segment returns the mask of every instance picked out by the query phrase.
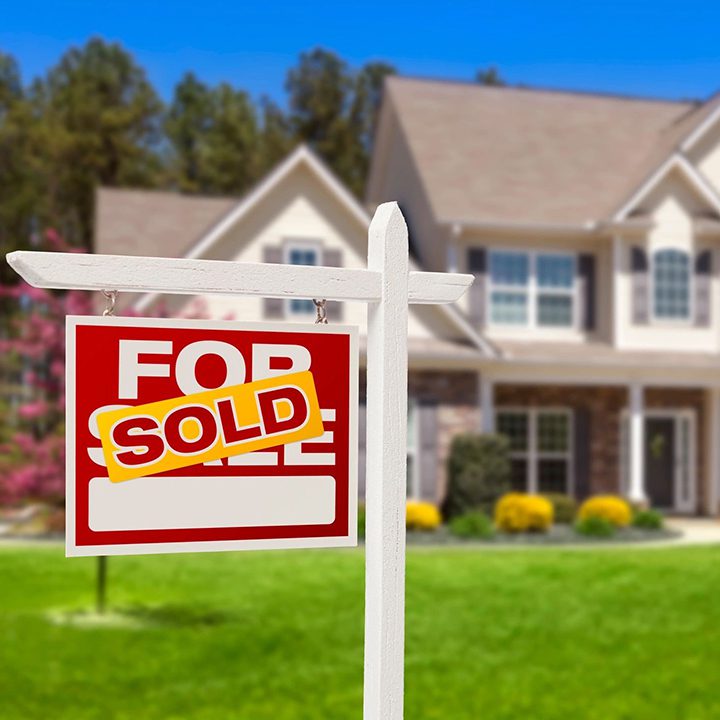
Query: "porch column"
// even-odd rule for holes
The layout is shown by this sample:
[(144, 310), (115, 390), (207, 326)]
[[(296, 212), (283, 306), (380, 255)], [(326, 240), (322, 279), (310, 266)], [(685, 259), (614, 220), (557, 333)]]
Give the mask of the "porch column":
[(494, 381), (484, 373), (481, 373), (479, 385), (480, 391), (481, 425), (481, 432), (487, 434), (491, 434), (495, 432), (495, 426)]
[(633, 502), (642, 503), (646, 502), (645, 480), (644, 397), (644, 387), (639, 383), (632, 383), (629, 388), (629, 457), (630, 461), (629, 484), (629, 500)]

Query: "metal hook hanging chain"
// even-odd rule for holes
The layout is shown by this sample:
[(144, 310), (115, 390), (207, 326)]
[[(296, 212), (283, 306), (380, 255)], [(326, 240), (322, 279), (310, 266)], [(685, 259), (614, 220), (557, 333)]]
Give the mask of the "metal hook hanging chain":
[(102, 293), (106, 300), (106, 306), (102, 314), (104, 316), (113, 316), (115, 308), (117, 296), (117, 291), (115, 290), (107, 291), (109, 290), (102, 290)]
[[(107, 556), (98, 556), (97, 563), (96, 602), (97, 613), (102, 614), (105, 612), (107, 591)], [(102, 313), (103, 317), (113, 316), (115, 308), (117, 296), (117, 290), (102, 290), (102, 294), (106, 301), (106, 306)]]
[(316, 317), (315, 324), (328, 324), (327, 316), (326, 303), (326, 299), (312, 299), (316, 309)]

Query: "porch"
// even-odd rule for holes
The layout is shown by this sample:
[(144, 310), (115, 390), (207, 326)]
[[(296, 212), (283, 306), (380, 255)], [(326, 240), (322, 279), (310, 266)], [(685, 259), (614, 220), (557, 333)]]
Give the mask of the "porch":
[(720, 437), (720, 391), (713, 388), (659, 386), (634, 381), (629, 383), (570, 384), (513, 378), (511, 382), (489, 377), (484, 373), (481, 383), (481, 423), (484, 432), (501, 432), (510, 438), (514, 488), (531, 492), (563, 492), (580, 499), (599, 493), (620, 494), (635, 503), (649, 505), (669, 513), (714, 515), (718, 510), (719, 443), (711, 440)]

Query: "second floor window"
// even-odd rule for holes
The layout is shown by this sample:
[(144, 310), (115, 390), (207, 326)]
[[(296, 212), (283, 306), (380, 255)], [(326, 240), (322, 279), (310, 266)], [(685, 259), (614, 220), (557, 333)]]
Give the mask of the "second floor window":
[[(286, 259), (289, 264), (296, 265), (319, 265), (319, 248), (311, 243), (305, 242), (289, 242), (286, 248)], [(314, 304), (311, 299), (292, 298), (288, 302), (289, 314), (294, 315), (309, 315), (315, 312)]]
[(654, 253), (653, 258), (652, 276), (653, 288), (653, 316), (659, 320), (688, 320), (690, 316), (690, 260), (688, 254), (682, 251), (673, 249), (664, 249)]
[(491, 251), (489, 267), (489, 290), (490, 322), (495, 325), (507, 325), (566, 328), (575, 326), (575, 314), (576, 260), (574, 255), (561, 253), (534, 253), (511, 251)]

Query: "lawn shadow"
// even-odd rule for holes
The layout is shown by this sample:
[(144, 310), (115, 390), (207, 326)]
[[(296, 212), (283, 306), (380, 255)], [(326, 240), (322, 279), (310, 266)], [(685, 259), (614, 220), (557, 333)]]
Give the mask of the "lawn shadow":
[(223, 610), (186, 605), (173, 604), (159, 605), (138, 605), (110, 608), (101, 614), (94, 609), (53, 610), (46, 614), (52, 624), (88, 628), (114, 628), (129, 629), (154, 628), (190, 628), (215, 627), (238, 620), (236, 615)]

